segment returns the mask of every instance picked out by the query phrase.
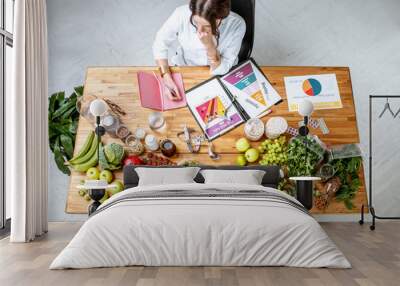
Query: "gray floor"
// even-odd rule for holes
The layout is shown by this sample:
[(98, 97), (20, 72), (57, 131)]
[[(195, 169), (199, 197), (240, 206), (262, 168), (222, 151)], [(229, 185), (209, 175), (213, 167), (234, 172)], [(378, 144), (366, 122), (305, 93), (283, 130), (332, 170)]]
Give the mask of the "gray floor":
[(398, 274), (400, 270), (400, 243), (399, 222), (382, 222), (373, 233), (366, 225), (361, 226), (356, 223), (321, 223), (322, 227), (337, 246), (344, 254), (352, 265), (351, 269), (306, 268), (286, 267), (144, 267), (140, 266), (75, 270), (48, 270), (49, 266), (53, 260), (69, 242), (80, 227), (81, 223), (62, 222), (49, 224), (49, 232), (30, 243), (10, 243), (8, 238), (0, 240), (0, 285), (7, 286), (45, 286), (49, 285), (66, 286), (76, 285), (83, 286), (108, 286), (112, 285), (151, 286), (262, 286), (272, 285), (277, 286), (372, 286), (398, 286)]
[[(366, 151), (367, 141), (368, 94), (400, 94), (400, 0), (300, 0), (296, 1), (284, 0), (257, 0), (256, 17), (256, 36), (253, 56), (260, 65), (294, 65), (347, 66), (351, 68), (354, 93), (363, 150)], [(151, 47), (155, 32), (176, 6), (188, 2), (183, 0), (134, 0), (84, 0), (48, 0), (49, 64), (49, 86), (50, 92), (61, 90), (71, 91), (74, 86), (82, 84), (87, 66), (104, 65), (153, 65)], [(58, 171), (50, 155), (49, 186), (49, 220), (79, 220), (85, 217), (64, 214), (66, 195), (69, 179)], [(400, 192), (392, 199), (394, 186), (399, 182), (393, 177), (382, 176), (378, 179), (377, 186), (384, 185), (387, 192), (382, 190), (376, 202), (381, 205), (382, 213), (388, 215), (399, 214)], [(386, 157), (391, 157), (397, 144), (393, 141), (384, 146)], [(391, 164), (380, 164), (381, 169), (384, 173), (394, 169)]]

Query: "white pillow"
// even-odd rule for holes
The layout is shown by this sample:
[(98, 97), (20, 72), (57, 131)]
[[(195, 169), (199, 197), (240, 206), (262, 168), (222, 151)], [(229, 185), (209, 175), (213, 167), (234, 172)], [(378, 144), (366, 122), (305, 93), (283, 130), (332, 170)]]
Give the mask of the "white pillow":
[(238, 184), (257, 185), (261, 185), (263, 178), (265, 174), (265, 171), (259, 170), (219, 170), (207, 169), (200, 172), (204, 178), (206, 184), (213, 183), (229, 183)]
[(147, 168), (139, 167), (134, 169), (138, 175), (139, 179), (138, 186), (161, 185), (172, 184), (176, 184), (195, 183), (193, 179), (195, 178), (200, 169), (199, 167), (170, 168)]

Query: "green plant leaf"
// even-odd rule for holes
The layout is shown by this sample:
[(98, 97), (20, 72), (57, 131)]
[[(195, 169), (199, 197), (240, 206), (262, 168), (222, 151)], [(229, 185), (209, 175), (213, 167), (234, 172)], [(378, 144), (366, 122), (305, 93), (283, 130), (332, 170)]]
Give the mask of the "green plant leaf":
[(62, 115), (68, 110), (72, 107), (75, 107), (76, 101), (77, 100), (72, 100), (68, 101), (57, 109), (53, 114), (52, 119), (53, 120)]
[(358, 190), (361, 185), (361, 181), (358, 177), (353, 179), (352, 178), (351, 187), (354, 190)]
[(61, 118), (63, 119), (67, 119), (71, 117), (72, 113), (76, 111), (76, 106), (71, 106), (70, 109), (69, 109), (62, 114)]
[(68, 167), (64, 165), (64, 161), (71, 158), (73, 154), (73, 148), (78, 125), (79, 115), (78, 111), (76, 109), (76, 104), (78, 97), (82, 96), (83, 90), (83, 86), (74, 87), (74, 91), (70, 97), (65, 97), (65, 92), (63, 91), (52, 94), (49, 98), (48, 114), (49, 146), (54, 154), (54, 158), (59, 169), (64, 173), (69, 175), (70, 171)]
[(54, 112), (57, 98), (57, 93), (55, 93), (51, 95), (49, 99), (48, 114), (49, 120), (51, 119)]
[(57, 140), (54, 146), (54, 156), (56, 164), (59, 170), (65, 174), (70, 175), (71, 173), (69, 169), (65, 164), (65, 159), (62, 153), (61, 148), (59, 142), (59, 140)]
[(74, 135), (77, 133), (78, 123), (78, 121), (75, 121), (71, 123), (69, 127), (69, 132)]
[(61, 145), (63, 148), (66, 155), (67, 159), (71, 159), (73, 155), (73, 141), (71, 137), (63, 134), (61, 136), (60, 134), (60, 139)]
[(79, 87), (75, 87), (74, 90), (78, 97), (83, 95), (84, 87), (85, 86), (77, 86)]
[(56, 103), (59, 105), (57, 106), (61, 106), (64, 102), (65, 98), (65, 93), (63, 90), (62, 92), (58, 92), (57, 94), (57, 98)]
[(352, 210), (354, 206), (354, 205), (351, 200), (347, 199), (348, 200), (344, 200), (344, 203), (347, 209)]
[(49, 130), (48, 133), (49, 131), (48, 138), (49, 136), (49, 141), (52, 141), (52, 138), (57, 137), (59, 134), (59, 132), (58, 132), (49, 126)]
[(71, 134), (70, 129), (70, 124), (52, 123), (52, 124), (48, 127), (52, 129), (51, 133), (52, 132), (60, 134), (64, 134), (67, 135), (67, 136)]

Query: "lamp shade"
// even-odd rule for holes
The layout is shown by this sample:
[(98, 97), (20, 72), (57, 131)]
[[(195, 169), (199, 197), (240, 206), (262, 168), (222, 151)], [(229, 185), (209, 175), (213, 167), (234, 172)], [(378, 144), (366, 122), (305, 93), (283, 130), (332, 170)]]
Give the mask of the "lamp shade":
[(93, 116), (101, 116), (105, 114), (107, 110), (107, 105), (103, 100), (99, 99), (96, 99), (92, 101), (90, 105), (90, 111)]
[(309, 117), (312, 113), (314, 109), (313, 103), (309, 100), (305, 99), (304, 100), (300, 102), (298, 108), (298, 112), (301, 116), (305, 117)]

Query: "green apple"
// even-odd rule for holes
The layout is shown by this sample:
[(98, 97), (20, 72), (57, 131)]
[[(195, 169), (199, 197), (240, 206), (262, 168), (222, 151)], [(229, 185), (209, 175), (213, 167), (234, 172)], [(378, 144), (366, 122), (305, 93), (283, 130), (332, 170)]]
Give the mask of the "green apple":
[(252, 163), (256, 161), (259, 157), (259, 152), (258, 150), (254, 148), (251, 148), (246, 151), (245, 156), (248, 162)]
[(111, 171), (107, 170), (103, 170), (100, 174), (99, 178), (101, 179), (99, 180), (103, 180), (107, 182), (108, 184), (112, 182), (113, 178), (113, 173)]
[(103, 202), (109, 198), (108, 192), (105, 192), (104, 196), (98, 201), (102, 204), (103, 203), (105, 203)]
[(237, 151), (241, 152), (245, 152), (250, 148), (250, 144), (248, 140), (245, 138), (240, 138), (240, 139), (236, 141), (236, 147)]
[(246, 157), (242, 154), (240, 155), (238, 155), (236, 159), (236, 164), (240, 166), (245, 166), (247, 163)]
[(87, 194), (87, 190), (85, 189), (80, 189), (78, 192), (81, 197), (82, 195), (82, 197), (86, 195)]
[(98, 180), (99, 178), (100, 173), (98, 169), (96, 167), (92, 167), (88, 169), (86, 173), (87, 178), (93, 180)]
[(110, 188), (107, 190), (110, 197), (117, 193), (118, 193), (124, 190), (124, 186), (122, 182), (117, 180), (116, 180), (111, 184), (115, 185), (114, 187)]

